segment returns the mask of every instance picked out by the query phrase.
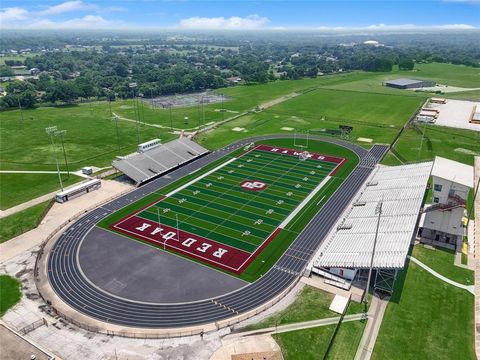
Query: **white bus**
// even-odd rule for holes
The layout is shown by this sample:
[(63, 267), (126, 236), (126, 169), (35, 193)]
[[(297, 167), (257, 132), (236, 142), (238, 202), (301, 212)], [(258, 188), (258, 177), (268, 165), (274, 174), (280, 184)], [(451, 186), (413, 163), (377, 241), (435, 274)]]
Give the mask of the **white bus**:
[(58, 203), (63, 203), (74, 198), (97, 189), (101, 187), (101, 181), (98, 179), (93, 179), (74, 186), (70, 188), (64, 190), (56, 194), (55, 199)]

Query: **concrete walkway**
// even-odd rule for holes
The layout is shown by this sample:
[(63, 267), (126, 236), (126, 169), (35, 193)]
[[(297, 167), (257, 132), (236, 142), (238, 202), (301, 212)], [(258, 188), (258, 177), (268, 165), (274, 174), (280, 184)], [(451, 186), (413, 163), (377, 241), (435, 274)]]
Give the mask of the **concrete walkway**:
[(368, 315), (368, 320), (362, 338), (360, 342), (355, 356), (355, 360), (369, 360), (373, 352), (376, 341), (386, 308), (388, 304), (388, 300), (383, 300), (373, 295), (372, 300), (369, 308)]
[(409, 259), (436, 277), (445, 282), (456, 287), (467, 290), (468, 291), (473, 294), (475, 294), (473, 285), (464, 285), (454, 281), (438, 273), (417, 259), (411, 256), (408, 256)]
[(63, 204), (55, 203), (45, 217), (41, 224), (36, 228), (5, 242), (0, 245), (0, 264), (19, 255), (35, 246), (39, 245), (54, 231), (74, 217), (107, 201), (115, 197), (132, 190), (132, 186), (113, 181), (103, 180), (101, 188), (71, 200)]
[(50, 193), (28, 201), (13, 207), (7, 209), (2, 211), (0, 211), (0, 218), (2, 218), (16, 213), (36, 205), (54, 198), (54, 197), (57, 192), (57, 191)]
[[(283, 333), (292, 331), (312, 328), (337, 324), (340, 320), (340, 316), (336, 317), (333, 317), (289, 324), (269, 327), (255, 330), (233, 333), (225, 336), (224, 339), (228, 339), (254, 335)], [(361, 313), (357, 314), (346, 315), (343, 320), (343, 322), (357, 321), (361, 320), (365, 318), (365, 314)]]

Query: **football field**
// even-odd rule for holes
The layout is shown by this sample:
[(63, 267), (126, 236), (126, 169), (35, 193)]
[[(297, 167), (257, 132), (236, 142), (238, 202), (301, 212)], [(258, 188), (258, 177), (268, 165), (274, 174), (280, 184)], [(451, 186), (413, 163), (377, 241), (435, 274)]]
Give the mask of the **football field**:
[(344, 163), (345, 158), (324, 155), (317, 153), (308, 153), (305, 159), (300, 158), (301, 151), (267, 145), (257, 145), (170, 192), (157, 200), (111, 225), (111, 229), (134, 238), (139, 239), (229, 272), (241, 274), (256, 257), (311, 200), (326, 184)]

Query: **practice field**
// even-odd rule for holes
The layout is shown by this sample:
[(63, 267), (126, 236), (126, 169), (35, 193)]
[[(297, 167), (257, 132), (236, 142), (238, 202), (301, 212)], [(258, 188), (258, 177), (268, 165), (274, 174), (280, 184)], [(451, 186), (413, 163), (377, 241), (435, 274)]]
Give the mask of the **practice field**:
[(345, 162), (345, 158), (311, 152), (305, 160), (301, 158), (302, 151), (293, 149), (268, 145), (257, 145), (238, 156), (232, 158), (161, 197), (156, 201), (140, 209), (109, 226), (113, 230), (147, 242), (217, 268), (237, 275), (242, 273), (261, 252), (265, 249), (332, 178)]

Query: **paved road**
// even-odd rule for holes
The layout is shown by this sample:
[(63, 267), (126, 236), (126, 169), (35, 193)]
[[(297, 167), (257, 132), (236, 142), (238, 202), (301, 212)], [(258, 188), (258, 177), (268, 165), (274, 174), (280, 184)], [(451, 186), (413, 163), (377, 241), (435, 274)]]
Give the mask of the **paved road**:
[(57, 295), (66, 303), (78, 311), (99, 320), (126, 326), (150, 328), (170, 328), (204, 324), (226, 319), (257, 308), (282, 292), (295, 282), (302, 273), (309, 260), (350, 201), (368, 177), (376, 164), (388, 150), (387, 146), (375, 145), (368, 151), (358, 146), (341, 140), (310, 136), (310, 138), (338, 144), (355, 152), (361, 160), (358, 165), (309, 223), (271, 270), (255, 282), (230, 293), (207, 300), (186, 303), (170, 304), (140, 303), (115, 297), (91, 285), (79, 270), (77, 255), (80, 242), (100, 220), (123, 207), (226, 155), (252, 142), (277, 138), (293, 138), (289, 135), (273, 135), (245, 139), (205, 156), (139, 188), (87, 214), (72, 225), (62, 234), (54, 245), (47, 261), (49, 281)]

